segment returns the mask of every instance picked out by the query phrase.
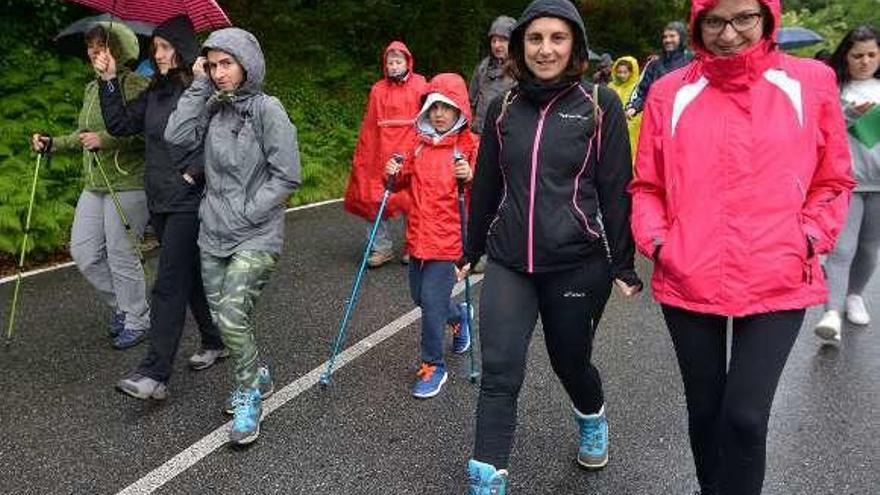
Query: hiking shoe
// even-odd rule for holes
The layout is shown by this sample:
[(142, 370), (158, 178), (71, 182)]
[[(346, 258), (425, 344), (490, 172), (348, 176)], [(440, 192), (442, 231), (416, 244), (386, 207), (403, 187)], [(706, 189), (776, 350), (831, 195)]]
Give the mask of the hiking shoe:
[(224, 348), (222, 349), (201, 349), (194, 354), (189, 359), (189, 365), (194, 370), (203, 370), (211, 367), (219, 360), (227, 358), (229, 355), (229, 351)]
[(168, 397), (167, 384), (135, 372), (117, 382), (116, 387), (118, 391), (135, 398), (146, 400), (151, 399), (160, 400), (164, 400)]
[(412, 395), (417, 398), (430, 398), (436, 396), (447, 381), (448, 375), (443, 364), (433, 365), (426, 363), (422, 363), (420, 368), (417, 373), (418, 378), (413, 388)]
[[(274, 392), (274, 382), (271, 376), (269, 368), (263, 365), (258, 368), (259, 383), (258, 384), (261, 397), (262, 400), (268, 399)], [(230, 415), (234, 414), (234, 402), (235, 394), (241, 389), (238, 386), (229, 397), (223, 411)]]
[(471, 459), (468, 463), (468, 472), (469, 484), (468, 495), (505, 495), (508, 481), (508, 473), (506, 469), (498, 470), (492, 465)]
[(862, 296), (856, 294), (852, 294), (847, 296), (845, 300), (846, 312), (846, 319), (850, 322), (857, 325), (868, 325), (871, 319)]
[(606, 466), (609, 458), (608, 451), (608, 426), (603, 406), (597, 414), (585, 415), (574, 409), (575, 419), (579, 427), (580, 439), (577, 461), (583, 467), (589, 469), (600, 469)]
[(114, 313), (110, 320), (108, 325), (107, 334), (109, 338), (114, 339), (122, 332), (124, 328), (125, 316), (125, 312), (114, 312)]
[(841, 336), (842, 319), (840, 313), (834, 310), (828, 310), (813, 330), (815, 334), (824, 340), (831, 342), (840, 342)]
[(469, 305), (464, 302), (458, 305), (460, 317), (459, 321), (450, 325), (453, 333), (453, 353), (458, 354), (462, 354), (468, 351), (471, 345), (470, 326), (471, 320), (468, 309)]
[(384, 250), (382, 251), (374, 251), (369, 255), (368, 260), (368, 266), (371, 268), (376, 268), (381, 266), (391, 261), (394, 257), (392, 250)]
[(147, 329), (139, 329), (123, 328), (123, 330), (113, 339), (112, 346), (118, 350), (126, 349), (134, 346), (142, 342), (146, 337)]
[(245, 389), (240, 388), (235, 391), (233, 395), (234, 416), (229, 434), (229, 441), (235, 445), (246, 445), (256, 440), (259, 435), (261, 414), (262, 414), (262, 401), (259, 390), (255, 388)]
[(408, 252), (404, 252), (401, 257), (400, 259), (400, 263), (404, 265), (408, 265), (410, 262), (410, 256)]

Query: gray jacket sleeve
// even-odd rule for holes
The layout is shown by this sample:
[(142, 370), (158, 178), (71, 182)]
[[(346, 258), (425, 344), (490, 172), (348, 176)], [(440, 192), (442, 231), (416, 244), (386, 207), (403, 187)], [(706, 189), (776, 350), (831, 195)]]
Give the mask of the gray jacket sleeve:
[(245, 215), (253, 224), (259, 224), (266, 220), (278, 206), (285, 202), (301, 183), (301, 169), (296, 130), (279, 100), (273, 97), (268, 97), (262, 109), (262, 146), (266, 161), (266, 166), (269, 178), (245, 204)]
[(213, 93), (211, 82), (207, 76), (198, 76), (181, 96), (174, 111), (170, 116), (164, 134), (164, 138), (170, 145), (189, 150), (202, 146), (210, 119), (207, 102)]

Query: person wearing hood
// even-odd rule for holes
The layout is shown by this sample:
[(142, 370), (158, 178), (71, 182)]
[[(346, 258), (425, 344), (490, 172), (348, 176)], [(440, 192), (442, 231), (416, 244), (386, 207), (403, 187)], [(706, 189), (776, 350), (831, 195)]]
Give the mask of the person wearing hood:
[[(133, 244), (114, 203), (111, 191), (115, 192), (133, 233), (138, 239), (143, 235), (148, 216), (144, 186), (143, 139), (139, 137), (115, 137), (107, 132), (99, 100), (99, 78), (86, 84), (82, 108), (79, 113), (77, 130), (67, 135), (54, 137), (38, 134), (32, 135), (32, 148), (38, 152), (82, 152), (84, 188), (78, 200), (71, 231), (70, 252), (76, 266), (98, 293), (101, 299), (113, 312), (108, 331), (113, 347), (121, 350), (143, 342), (150, 324), (150, 310), (147, 302), (145, 277), (138, 247)], [(139, 47), (136, 35), (123, 23), (99, 22), (87, 32), (85, 38), (89, 60), (93, 62), (108, 50), (119, 63), (118, 88), (126, 102), (134, 101), (149, 83), (146, 79), (132, 72), (130, 66), (137, 58)]]
[(602, 53), (600, 61), (597, 70), (593, 75), (592, 81), (595, 84), (607, 85), (613, 81), (613, 59), (609, 53)]
[[(608, 87), (616, 92), (622, 103), (629, 100), (640, 78), (640, 71), (638, 62), (636, 58), (629, 56), (624, 56), (615, 61), (611, 68), (611, 72), (613, 79)], [(641, 124), (641, 114), (628, 119), (628, 130), (632, 154), (634, 159), (639, 137), (639, 132)]]
[(259, 436), (263, 400), (272, 393), (273, 386), (269, 368), (260, 364), (254, 328), (254, 311), (259, 297), (278, 261), (284, 240), (284, 213), (287, 200), (300, 184), (300, 164), (296, 131), (280, 101), (264, 93), (265, 61), (259, 42), (251, 33), (237, 28), (227, 28), (213, 32), (202, 46), (202, 54), (193, 65), (194, 81), (180, 98), (163, 134), (170, 146), (193, 152), (204, 146), (205, 190), (199, 209), (200, 226), (198, 244), (201, 251), (202, 278), (212, 318), (220, 330), (223, 342), (234, 359), (235, 386), (225, 410), (234, 414), (229, 440), (234, 444), (248, 444)]
[[(372, 86), (353, 157), (352, 167), (344, 200), (344, 209), (370, 222), (367, 232), (369, 238), (384, 191), (384, 165), (393, 155), (403, 153), (415, 137), (414, 119), (420, 108), (420, 100), (428, 84), (423, 76), (415, 72), (414, 58), (405, 44), (395, 40), (383, 51), (382, 62), (383, 78)], [(367, 262), (371, 268), (379, 267), (393, 259), (393, 243), (386, 219), (405, 214), (410, 202), (406, 191), (390, 195)], [(401, 259), (404, 264), (408, 262), (409, 256), (405, 251)]]
[(443, 348), (444, 330), (448, 324), (453, 330), (453, 352), (460, 354), (468, 351), (470, 345), (469, 328), (460, 322), (460, 313), (450, 298), (456, 279), (456, 261), (462, 258), (461, 221), (458, 204), (458, 183), (469, 184), (473, 178), (472, 164), (475, 160), (477, 140), (468, 128), (471, 116), (466, 83), (458, 74), (438, 74), (431, 80), (424, 102), (415, 122), (417, 137), (412, 146), (405, 151), (403, 163), (393, 159), (386, 163), (385, 174), (396, 177), (395, 187), (409, 191), (412, 202), (409, 212), (406, 231), (407, 249), (411, 256), (409, 267), (409, 282), (413, 302), (422, 309), (421, 361), (412, 393), (414, 397), (423, 399), (437, 396), (447, 379)]
[(641, 79), (625, 105), (626, 114), (628, 118), (632, 118), (643, 111), (646, 98), (653, 83), (665, 75), (690, 63), (693, 57), (692, 53), (687, 49), (688, 39), (687, 26), (679, 21), (672, 21), (664, 28), (662, 36), (662, 44), (663, 52), (660, 57), (646, 65)]
[(846, 34), (832, 56), (830, 64), (836, 73), (841, 92), (841, 101), (849, 130), (848, 138), (852, 159), (852, 167), (857, 184), (852, 199), (846, 223), (838, 241), (825, 266), (829, 285), (829, 298), (825, 308), (826, 312), (813, 331), (821, 338), (833, 342), (840, 342), (843, 316), (854, 325), (869, 325), (871, 318), (862, 295), (876, 268), (880, 241), (880, 140), (878, 134), (880, 127), (880, 36), (874, 27), (865, 25), (853, 29)]
[(473, 456), (468, 465), (471, 495), (505, 493), (507, 469), (516, 423), (517, 399), (524, 379), (529, 343), (540, 314), (551, 364), (572, 402), (574, 419), (580, 433), (577, 462), (586, 469), (600, 469), (608, 463), (608, 425), (600, 375), (591, 360), (596, 325), (614, 284), (628, 297), (638, 292), (642, 285), (634, 269), (634, 244), (629, 223), (630, 201), (626, 188), (632, 176), (629, 140), (622, 106), (616, 94), (606, 87), (582, 82), (589, 56), (585, 26), (576, 7), (569, 0), (536, 0), (527, 7), (512, 32), (510, 43), (511, 71), (519, 85), (490, 105), (480, 145), (472, 193), (466, 259), (471, 266), (487, 251), (489, 260), (481, 294), (480, 316), (482, 367)]
[(491, 25), (488, 34), (490, 53), (476, 67), (471, 78), (469, 88), (469, 96), (472, 107), (473, 119), (471, 126), (472, 131), (477, 134), (481, 134), (484, 124), (486, 112), (491, 102), (495, 99), (503, 95), (515, 85), (515, 81), (505, 70), (505, 65), (507, 61), (510, 33), (517, 20), (503, 15), (496, 18)]
[(191, 67), (199, 53), (193, 25), (188, 17), (182, 15), (169, 19), (155, 28), (151, 42), (151, 61), (156, 70), (149, 87), (134, 100), (126, 103), (120, 93), (115, 59), (106, 52), (95, 60), (94, 65), (101, 78), (100, 95), (102, 113), (109, 132), (115, 136), (144, 134), (146, 143), (145, 181), (150, 220), (162, 247), (158, 265), (158, 274), (152, 290), (149, 351), (135, 371), (118, 382), (117, 389), (139, 399), (164, 399), (184, 325), (188, 304), (199, 328), (201, 337), (201, 350), (189, 358), (193, 369), (207, 369), (227, 354), (217, 328), (212, 322), (201, 278), (197, 241), (199, 228), (198, 209), (204, 187), (204, 158), (200, 147), (188, 152), (179, 150), (165, 143), (164, 133), (168, 119), (178, 100), (193, 79)]
[[(675, 349), (686, 395), (690, 441), (702, 495), (760, 495), (765, 475), (767, 428), (776, 387), (804, 319), (806, 308), (826, 301), (828, 293), (818, 257), (831, 251), (842, 228), (854, 182), (850, 174), (851, 161), (834, 72), (821, 62), (782, 54), (774, 40), (781, 23), (781, 0), (692, 0), (691, 23), (696, 61), (656, 82), (645, 105), (633, 184), (633, 231), (639, 251), (654, 262), (652, 290), (662, 309)], [(727, 327), (732, 322), (732, 345), (728, 356)]]

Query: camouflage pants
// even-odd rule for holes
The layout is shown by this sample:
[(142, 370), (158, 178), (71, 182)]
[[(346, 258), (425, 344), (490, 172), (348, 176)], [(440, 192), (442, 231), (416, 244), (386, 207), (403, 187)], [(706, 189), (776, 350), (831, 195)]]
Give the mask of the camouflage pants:
[(253, 326), (253, 313), (258, 299), (277, 263), (278, 254), (264, 251), (240, 251), (229, 257), (216, 257), (205, 253), (201, 254), (202, 277), (212, 318), (220, 331), (223, 342), (235, 361), (234, 373), (237, 384), (247, 388), (256, 388), (258, 384), (258, 355)]

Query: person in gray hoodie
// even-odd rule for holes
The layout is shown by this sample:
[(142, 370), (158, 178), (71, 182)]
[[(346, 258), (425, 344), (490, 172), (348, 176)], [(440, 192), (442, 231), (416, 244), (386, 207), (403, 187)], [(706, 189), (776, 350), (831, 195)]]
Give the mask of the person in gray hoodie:
[(505, 72), (505, 65), (508, 55), (508, 46), (510, 34), (516, 22), (513, 18), (503, 15), (496, 18), (493, 22), (488, 33), (490, 48), (490, 54), (483, 59), (474, 70), (469, 87), (469, 95), (474, 117), (471, 127), (472, 131), (478, 134), (482, 132), (485, 116), (490, 103), (496, 98), (504, 94), (516, 84), (515, 80)]
[(201, 223), (198, 243), (201, 250), (202, 276), (211, 313), (235, 362), (235, 387), (227, 411), (235, 414), (229, 438), (232, 444), (247, 444), (257, 439), (262, 408), (261, 403), (273, 390), (268, 368), (260, 366), (253, 325), (253, 313), (259, 296), (275, 267), (282, 249), (285, 202), (300, 184), (300, 162), (295, 129), (279, 100), (262, 92), (265, 70), (264, 56), (258, 41), (251, 33), (237, 28), (227, 28), (212, 33), (203, 45), (202, 54), (193, 66), (194, 82), (182, 96), (165, 129), (165, 138), (170, 144), (187, 149), (204, 145), (206, 190), (199, 209)]

